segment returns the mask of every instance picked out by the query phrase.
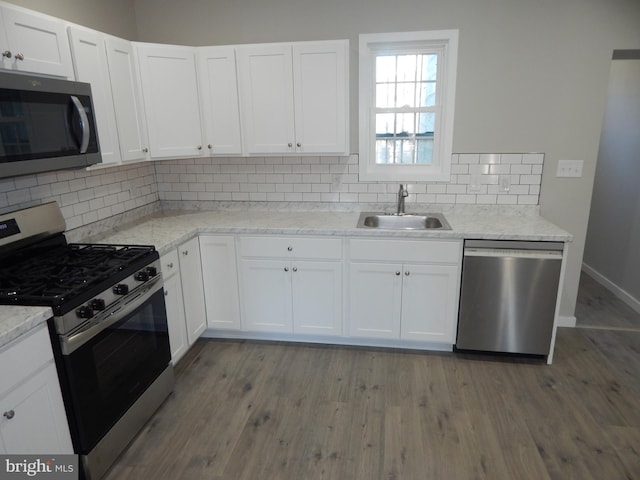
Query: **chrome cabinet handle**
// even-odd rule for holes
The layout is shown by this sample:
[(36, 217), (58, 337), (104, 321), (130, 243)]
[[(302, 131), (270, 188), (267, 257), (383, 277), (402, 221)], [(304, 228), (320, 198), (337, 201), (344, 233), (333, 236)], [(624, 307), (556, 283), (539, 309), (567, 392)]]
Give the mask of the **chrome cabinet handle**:
[(300, 142), (299, 141), (296, 145), (298, 146), (296, 147), (301, 147), (302, 146)]
[(14, 410), (10, 410), (3, 413), (4, 418), (5, 417), (9, 420), (11, 420), (15, 415), (15, 414)]
[(164, 295), (165, 297), (169, 295), (169, 293), (165, 288), (164, 290)]
[(186, 250), (181, 253), (186, 256), (186, 254), (187, 256), (189, 252), (188, 251), (188, 250)]
[(292, 246), (288, 246), (287, 249), (290, 253), (293, 249), (293, 248)]
[(24, 56), (22, 53), (19, 53), (15, 54), (15, 56), (16, 59), (21, 61), (24, 60)]
[(400, 276), (401, 274), (401, 272), (400, 271), (396, 271), (395, 274), (396, 276)]
[(173, 268), (174, 265), (173, 262), (171, 262), (167, 264), (168, 269), (169, 268)]
[(202, 150), (203, 146), (202, 148), (202, 145), (198, 145), (197, 148), (198, 150)]
[(289, 271), (289, 268), (288, 267), (284, 267), (284, 271), (287, 272)]
[(408, 272), (407, 270), (404, 274), (406, 275), (404, 276), (409, 276), (410, 274), (409, 270)]
[(148, 153), (149, 149), (148, 151), (148, 148), (143, 148), (142, 151), (144, 153)]
[(209, 144), (207, 145), (208, 149), (212, 149), (213, 148), (212, 144)]
[(12, 55), (11, 51), (7, 50), (3, 52), (2, 51), (2, 56), (9, 59), (13, 56)]
[(292, 270), (293, 272), (297, 272), (298, 271), (297, 267), (293, 267)]
[(290, 142), (288, 144), (289, 149), (290, 148), (294, 145)]

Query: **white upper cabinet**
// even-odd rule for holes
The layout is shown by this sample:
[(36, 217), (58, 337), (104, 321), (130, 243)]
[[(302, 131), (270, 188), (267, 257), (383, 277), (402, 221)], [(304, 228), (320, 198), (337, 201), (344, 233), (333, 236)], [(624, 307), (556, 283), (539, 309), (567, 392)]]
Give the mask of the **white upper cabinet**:
[(286, 152), (295, 153), (292, 63), (291, 45), (252, 45), (238, 47), (240, 84), (243, 118), (243, 130), (247, 154), (261, 153), (274, 154)]
[(120, 145), (121, 157), (124, 162), (144, 160), (148, 154), (148, 141), (144, 121), (144, 117), (137, 70), (131, 42), (114, 37), (107, 36), (105, 42), (117, 129)]
[(302, 153), (347, 153), (348, 119), (347, 93), (348, 89), (348, 41), (305, 42), (293, 44), (293, 59), (295, 115), (296, 151)]
[(134, 43), (140, 71), (144, 109), (149, 139), (149, 148), (152, 159), (202, 156), (202, 137), (194, 51), (193, 47), (154, 44)]
[(61, 20), (20, 8), (0, 4), (0, 51), (2, 55), (0, 62), (0, 68), (27, 73), (41, 74), (73, 79), (74, 75), (68, 38), (66, 32), (66, 24)]
[(319, 42), (299, 42), (292, 44), (268, 44), (239, 46), (238, 50), (239, 82), (245, 150), (247, 154), (318, 153), (347, 154), (348, 106), (348, 40)]
[(91, 84), (93, 105), (95, 112), (102, 161), (102, 165), (113, 165), (121, 161), (109, 70), (106, 53), (104, 35), (98, 32), (78, 27), (69, 27), (69, 35), (73, 56), (76, 80)]
[(203, 123), (203, 139), (206, 146), (205, 154), (214, 155), (238, 155), (242, 153), (242, 145), (237, 78), (235, 48), (231, 46), (201, 47), (196, 48), (199, 90)]

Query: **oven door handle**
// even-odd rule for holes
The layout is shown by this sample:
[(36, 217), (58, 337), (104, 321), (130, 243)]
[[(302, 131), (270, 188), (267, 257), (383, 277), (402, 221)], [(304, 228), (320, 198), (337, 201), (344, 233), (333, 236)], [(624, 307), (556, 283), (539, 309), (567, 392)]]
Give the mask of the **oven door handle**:
[(162, 275), (158, 274), (153, 280), (139, 287), (108, 310), (104, 311), (99, 317), (91, 321), (83, 328), (79, 331), (72, 332), (69, 336), (66, 335), (60, 336), (62, 355), (69, 355), (100, 333), (121, 320), (141, 306), (154, 294), (163, 288)]

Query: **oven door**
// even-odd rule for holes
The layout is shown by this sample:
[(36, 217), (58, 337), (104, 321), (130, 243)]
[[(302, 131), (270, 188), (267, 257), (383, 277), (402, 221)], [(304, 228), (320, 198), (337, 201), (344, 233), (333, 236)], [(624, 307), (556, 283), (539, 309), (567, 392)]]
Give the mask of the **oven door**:
[(166, 311), (161, 277), (160, 274), (151, 284), (138, 288), (116, 305), (80, 331), (75, 331), (61, 338), (63, 376), (66, 384), (71, 403), (69, 415), (77, 436), (74, 440), (77, 453), (87, 454), (169, 364), (170, 356)]

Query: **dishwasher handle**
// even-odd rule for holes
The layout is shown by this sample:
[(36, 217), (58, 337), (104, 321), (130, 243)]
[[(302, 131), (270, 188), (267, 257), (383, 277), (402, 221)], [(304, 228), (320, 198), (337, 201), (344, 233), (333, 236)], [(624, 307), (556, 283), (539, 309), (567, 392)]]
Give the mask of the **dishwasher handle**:
[(479, 257), (520, 258), (545, 259), (551, 259), (562, 260), (562, 251), (552, 250), (513, 249), (466, 247), (464, 250), (464, 257)]

